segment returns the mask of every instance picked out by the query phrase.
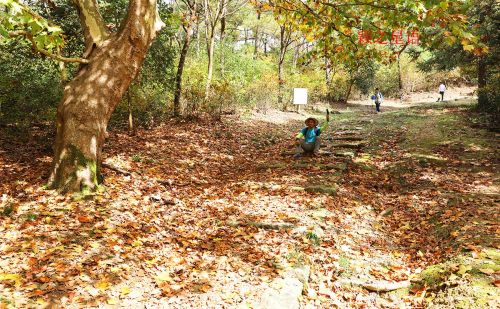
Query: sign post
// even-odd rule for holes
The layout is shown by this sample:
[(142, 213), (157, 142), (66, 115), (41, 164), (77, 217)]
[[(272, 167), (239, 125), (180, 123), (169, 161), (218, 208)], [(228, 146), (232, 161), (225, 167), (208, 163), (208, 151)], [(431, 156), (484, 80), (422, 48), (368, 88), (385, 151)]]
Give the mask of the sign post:
[(300, 112), (300, 106), (302, 105), (306, 105), (307, 103), (308, 94), (307, 92), (307, 88), (294, 88), (293, 100), (293, 104), (298, 106), (297, 107), (298, 112)]

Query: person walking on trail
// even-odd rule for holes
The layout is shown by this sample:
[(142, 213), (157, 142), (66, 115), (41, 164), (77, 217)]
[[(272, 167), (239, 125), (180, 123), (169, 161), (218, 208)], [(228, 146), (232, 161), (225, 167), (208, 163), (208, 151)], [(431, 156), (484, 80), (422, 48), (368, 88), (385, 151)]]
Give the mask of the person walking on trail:
[(441, 97), (440, 99), (439, 96), (437, 101), (438, 103), (441, 98), (442, 103), (444, 100), (444, 93), (446, 89), (446, 87), (444, 83), (442, 82), (439, 86), (439, 93), (441, 96)]
[(372, 97), (372, 101), (373, 99), (376, 107), (376, 112), (379, 113), (380, 111), (380, 106), (384, 99), (383, 95), (382, 94), (378, 88), (375, 89), (375, 93)]
[(306, 127), (302, 128), (296, 136), (295, 143), (297, 146), (295, 153), (294, 158), (299, 158), (305, 153), (310, 154), (314, 156), (318, 154), (321, 142), (320, 137), (322, 130), (318, 125), (319, 123), (317, 119), (310, 117), (305, 120)]

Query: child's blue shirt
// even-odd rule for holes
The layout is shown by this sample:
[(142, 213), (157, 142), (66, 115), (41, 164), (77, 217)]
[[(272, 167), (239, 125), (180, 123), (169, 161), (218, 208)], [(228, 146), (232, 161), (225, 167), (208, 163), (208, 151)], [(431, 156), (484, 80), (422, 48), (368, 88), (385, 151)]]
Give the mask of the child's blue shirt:
[(307, 127), (306, 127), (302, 129), (301, 132), (304, 137), (306, 143), (313, 143), (315, 142), (317, 137), (319, 136), (321, 132), (321, 128), (317, 127), (310, 129)]

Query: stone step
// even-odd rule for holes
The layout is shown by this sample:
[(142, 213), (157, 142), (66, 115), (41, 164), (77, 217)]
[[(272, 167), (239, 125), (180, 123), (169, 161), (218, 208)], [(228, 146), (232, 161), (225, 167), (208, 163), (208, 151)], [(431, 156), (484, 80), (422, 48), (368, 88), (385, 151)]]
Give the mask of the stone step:
[(348, 143), (347, 142), (341, 143), (335, 143), (332, 145), (334, 149), (335, 148), (343, 148), (354, 149), (358, 149), (363, 147), (366, 146), (366, 142), (364, 141), (358, 141), (360, 142), (356, 142)]
[(327, 140), (332, 141), (363, 141), (364, 139), (364, 137), (360, 136), (338, 136), (334, 137), (328, 137)]
[(361, 133), (358, 131), (336, 131), (335, 133), (334, 131), (332, 135), (337, 136), (342, 136), (357, 135)]
[(344, 132), (348, 131), (346, 132), (356, 131), (360, 131), (364, 129), (362, 126), (357, 126), (355, 127), (339, 127), (339, 128), (335, 130), (339, 132), (345, 131)]
[(332, 153), (335, 157), (348, 158), (354, 158), (356, 156), (356, 152), (352, 151), (336, 151)]

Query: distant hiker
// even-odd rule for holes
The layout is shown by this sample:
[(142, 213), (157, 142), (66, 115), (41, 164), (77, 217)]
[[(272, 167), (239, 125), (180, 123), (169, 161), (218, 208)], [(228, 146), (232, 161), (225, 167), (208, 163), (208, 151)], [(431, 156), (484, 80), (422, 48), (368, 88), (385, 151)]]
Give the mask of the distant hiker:
[(384, 98), (382, 94), (379, 89), (380, 88), (376, 88), (375, 90), (375, 94), (370, 98), (375, 101), (374, 102), (376, 107), (376, 112), (379, 113), (380, 111), (380, 106), (384, 99)]
[(308, 153), (314, 155), (318, 153), (320, 146), (320, 139), (321, 129), (318, 125), (318, 120), (314, 118), (307, 118), (305, 121), (306, 127), (302, 128), (300, 132), (296, 136), (296, 142), (295, 142), (297, 146), (296, 151), (294, 158), (298, 158), (302, 156), (303, 153)]
[(439, 93), (441, 96), (441, 98), (438, 98), (437, 102), (438, 101), (439, 103), (439, 100), (444, 101), (444, 93), (446, 89), (446, 87), (444, 83), (442, 82), (439, 86)]

